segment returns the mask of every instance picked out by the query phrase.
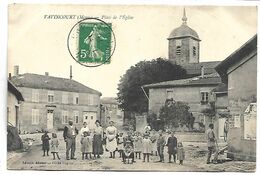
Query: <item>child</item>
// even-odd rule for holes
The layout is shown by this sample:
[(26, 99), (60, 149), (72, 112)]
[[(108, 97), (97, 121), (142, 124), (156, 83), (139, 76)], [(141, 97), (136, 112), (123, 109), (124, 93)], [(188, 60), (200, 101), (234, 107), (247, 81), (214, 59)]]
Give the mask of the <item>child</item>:
[(87, 159), (88, 159), (88, 154), (89, 156), (89, 158), (92, 159), (92, 148), (93, 150), (92, 145), (92, 139), (90, 135), (90, 132), (88, 131), (84, 131), (83, 133), (83, 137), (81, 139), (81, 148), (82, 156), (82, 160)]
[(171, 162), (171, 158), (173, 155), (174, 163), (176, 163), (176, 159), (177, 147), (177, 139), (174, 135), (174, 132), (169, 132), (172, 134), (168, 137), (166, 146), (168, 147), (169, 161), (170, 164)]
[(179, 164), (182, 165), (183, 165), (183, 161), (185, 158), (185, 152), (183, 147), (182, 142), (179, 142), (178, 144), (177, 153), (177, 157), (179, 161)]
[(143, 161), (144, 163), (147, 156), (147, 162), (149, 162), (149, 156), (151, 152), (152, 141), (149, 139), (149, 134), (146, 133), (144, 136), (144, 139), (142, 140), (143, 150)]
[(136, 155), (135, 154), (136, 159), (138, 154), (139, 159), (141, 159), (141, 155), (142, 143), (142, 138), (140, 133), (138, 132), (137, 131), (134, 137), (134, 151)]
[(46, 130), (45, 132), (42, 136), (41, 138), (42, 142), (42, 144), (43, 156), (45, 156), (45, 152), (47, 152), (47, 156), (49, 156), (49, 143), (50, 137), (49, 139), (48, 133)]
[(58, 142), (57, 135), (54, 133), (52, 133), (51, 146), (51, 152), (53, 155), (53, 160), (55, 160), (55, 153), (57, 157), (60, 161), (59, 153), (58, 155), (59, 150), (58, 145), (59, 147), (59, 140)]
[(128, 159), (128, 163), (129, 163), (129, 159), (132, 159), (132, 163), (136, 162), (134, 160), (134, 152), (133, 147), (131, 141), (127, 140), (125, 143), (125, 145), (124, 150), (122, 156), (124, 165), (126, 163), (126, 159)]
[(120, 156), (118, 157), (121, 158), (122, 156), (122, 155), (124, 147), (124, 142), (123, 133), (121, 133), (123, 132), (119, 133), (119, 137), (117, 139), (118, 147), (118, 151)]
[(133, 139), (132, 134), (129, 130), (127, 133), (127, 135), (128, 136), (124, 137), (124, 146), (126, 146), (126, 142), (129, 142), (129, 145), (130, 143), (133, 148)]

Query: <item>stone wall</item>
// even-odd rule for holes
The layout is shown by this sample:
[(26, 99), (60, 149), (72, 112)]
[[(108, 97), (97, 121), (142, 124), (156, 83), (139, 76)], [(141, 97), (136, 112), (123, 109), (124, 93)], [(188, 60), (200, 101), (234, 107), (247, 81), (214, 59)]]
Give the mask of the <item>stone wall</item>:
[[(205, 91), (210, 92), (214, 87), (215, 89), (215, 85), (210, 85), (212, 86), (196, 86), (180, 87), (166, 88), (162, 88), (150, 89), (149, 92), (149, 112), (152, 113), (159, 115), (160, 108), (164, 105), (165, 105), (165, 100), (168, 98), (172, 98), (176, 101), (180, 101), (188, 103), (190, 107), (190, 112), (192, 112), (194, 117), (195, 117), (195, 121), (194, 128), (198, 129), (199, 127), (199, 122), (203, 121), (206, 126), (208, 121), (202, 111), (205, 109), (210, 107), (209, 104), (201, 104), (201, 96), (200, 91)], [(173, 90), (172, 97), (167, 97), (167, 90)]]
[[(228, 90), (229, 108), (231, 116), (230, 124), (230, 128), (228, 136), (229, 152), (229, 157), (236, 159), (251, 160), (256, 160), (256, 140), (250, 140), (244, 139), (244, 113), (249, 104), (256, 101), (257, 95), (257, 54), (251, 55), (247, 58), (242, 59), (240, 62), (233, 66), (229, 69), (228, 80)], [(235, 119), (238, 115), (239, 124), (235, 124)]]
[[(170, 61), (179, 65), (181, 65), (189, 63), (198, 63), (199, 61), (199, 51), (200, 47), (199, 46), (199, 42), (189, 37), (185, 37), (187, 38), (171, 39), (169, 40), (168, 51)], [(181, 53), (180, 55), (176, 54), (176, 52), (177, 46), (181, 46)], [(194, 57), (193, 52), (193, 46), (196, 47), (196, 54)]]
[(15, 95), (8, 91), (8, 99), (7, 106), (8, 108), (7, 111), (8, 109), (7, 114), (7, 121), (13, 125), (14, 127), (18, 126), (18, 124), (16, 120), (16, 106), (18, 106), (18, 101)]

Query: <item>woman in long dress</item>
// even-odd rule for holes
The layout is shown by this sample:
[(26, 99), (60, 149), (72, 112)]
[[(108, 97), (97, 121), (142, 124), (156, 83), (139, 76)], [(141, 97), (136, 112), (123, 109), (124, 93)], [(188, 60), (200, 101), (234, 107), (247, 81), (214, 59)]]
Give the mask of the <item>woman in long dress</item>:
[(97, 155), (97, 158), (100, 158), (100, 155), (104, 154), (103, 153), (102, 138), (103, 140), (103, 129), (100, 124), (100, 121), (98, 120), (96, 120), (95, 125), (96, 123), (96, 127), (94, 129), (93, 145), (93, 151), (94, 157), (95, 159)]
[(116, 126), (115, 128), (114, 123), (115, 122), (111, 121), (109, 123), (110, 127), (109, 125), (106, 129), (107, 142), (106, 140), (106, 148), (110, 153), (110, 157), (108, 158), (115, 158), (115, 152), (117, 148), (117, 138), (116, 140), (117, 132), (118, 132)]

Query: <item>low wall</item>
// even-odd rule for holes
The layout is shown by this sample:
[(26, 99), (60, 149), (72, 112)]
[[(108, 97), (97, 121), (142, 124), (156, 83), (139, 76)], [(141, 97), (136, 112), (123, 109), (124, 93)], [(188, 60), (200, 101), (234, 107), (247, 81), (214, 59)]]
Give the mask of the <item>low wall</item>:
[(177, 137), (178, 141), (185, 142), (206, 142), (207, 140), (206, 141), (206, 137), (205, 133), (201, 133), (187, 132), (175, 132), (175, 136)]

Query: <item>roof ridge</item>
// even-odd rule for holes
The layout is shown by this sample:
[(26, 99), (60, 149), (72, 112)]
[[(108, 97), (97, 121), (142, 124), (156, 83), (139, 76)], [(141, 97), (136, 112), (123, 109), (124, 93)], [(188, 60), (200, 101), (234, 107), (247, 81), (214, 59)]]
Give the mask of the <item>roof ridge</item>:
[[(48, 77), (56, 78), (60, 79), (73, 80), (73, 79), (61, 77), (49, 75), (45, 75), (33, 73), (26, 73), (22, 74), (19, 74), (19, 76), (26, 75), (24, 74), (33, 75), (39, 76)], [(74, 81), (75, 81), (76, 80), (74, 80)]]
[(221, 78), (220, 77), (217, 73), (213, 73), (209, 74), (204, 75), (204, 77), (200, 76), (202, 75), (192, 77), (190, 78), (179, 79), (175, 80), (163, 81), (156, 83), (149, 84), (145, 85), (143, 85), (144, 87), (149, 86), (147, 87), (151, 86), (162, 85), (162, 83), (166, 84), (172, 82), (170, 83), (181, 81), (187, 81), (187, 83), (194, 81), (212, 78), (219, 78), (217, 77)]
[[(98, 94), (102, 95), (102, 93), (92, 88), (88, 87), (88, 86), (73, 79), (52, 76), (33, 73), (23, 73), (25, 74), (20, 74), (17, 76), (13, 76), (11, 80), (18, 86), (35, 88), (52, 89), (73, 92), (92, 93)], [(25, 79), (20, 77), (28, 77)]]

